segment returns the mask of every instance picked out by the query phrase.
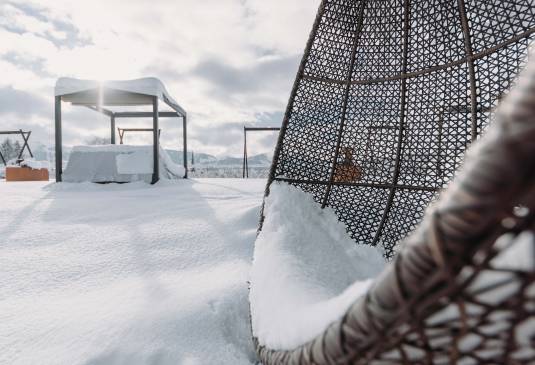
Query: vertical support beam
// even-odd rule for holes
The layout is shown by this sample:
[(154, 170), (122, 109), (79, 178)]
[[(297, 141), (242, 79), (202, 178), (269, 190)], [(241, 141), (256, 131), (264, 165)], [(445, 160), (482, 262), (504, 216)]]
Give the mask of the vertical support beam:
[(406, 126), (407, 100), (407, 78), (405, 77), (407, 72), (408, 62), (410, 22), (411, 9), (410, 4), (411, 0), (404, 0), (404, 12), (403, 16), (404, 20), (403, 33), (403, 54), (401, 75), (405, 76), (401, 79), (401, 86), (400, 113), (398, 139), (397, 143), (393, 177), (388, 199), (382, 217), (370, 246), (377, 246), (381, 237), (384, 226), (388, 218), (391, 208), (393, 204), (400, 172), (401, 160), (403, 152), (403, 143)]
[(247, 142), (247, 135), (246, 128), (244, 125), (244, 142), (243, 155), (242, 174), (242, 178), (245, 178), (246, 158), (247, 158), (247, 145), (246, 140)]
[(478, 135), (477, 114), (477, 89), (472, 47), (471, 36), (464, 0), (458, 0), (459, 13), (462, 26), (465, 46), (465, 50), (467, 58), (467, 64), (469, 73), (471, 100), (471, 142), (476, 141)]
[(115, 123), (115, 114), (112, 114), (110, 118), (110, 126), (111, 128), (110, 133), (111, 131), (110, 139), (110, 143), (114, 145), (115, 143), (116, 145)]
[(55, 99), (55, 165), (56, 169), (55, 173), (56, 177), (56, 182), (62, 182), (62, 127), (61, 104), (61, 96), (56, 96)]
[(249, 178), (249, 173), (248, 160), (248, 156), (247, 145), (246, 145), (245, 164), (245, 173), (246, 178)]
[(357, 51), (362, 31), (364, 18), (364, 14), (367, 3), (367, 0), (361, 0), (359, 7), (359, 13), (357, 26), (355, 30), (355, 34), (353, 43), (350, 63), (346, 81), (345, 84), (344, 96), (341, 114), (337, 136), (336, 144), (329, 175), (329, 179), (321, 205), (322, 209), (326, 207), (330, 194), (334, 180), (336, 168), (338, 161), (343, 134), (347, 117), (347, 112), (351, 88), (352, 75), (353, 75)]
[(185, 172), (184, 178), (188, 178), (188, 171), (187, 152), (187, 116), (183, 114), (183, 160), (184, 164)]
[(153, 98), (153, 169), (152, 184), (158, 182), (159, 178), (159, 141), (158, 134), (159, 126), (158, 99), (155, 95)]
[(437, 177), (438, 175), (440, 179), (441, 178), (443, 173), (441, 166), (442, 152), (442, 142), (443, 128), (445, 116), (444, 118), (445, 111), (446, 113), (445, 107), (442, 107), (440, 111), (439, 118), (438, 142), (437, 151)]
[[(326, 0), (322, 0), (311, 31), (309, 35), (303, 56), (295, 79), (292, 88), (289, 101), (286, 108), (276, 146), (274, 152), (271, 166), (265, 191), (264, 198), (269, 195), (269, 188), (275, 177), (280, 154), (281, 154), (283, 142), (292, 112), (293, 106), (297, 93), (299, 85), (304, 74), (306, 64), (312, 48), (322, 17), (325, 12), (326, 4), (329, 2)], [(262, 228), (264, 216), (263, 214), (264, 204), (263, 202), (261, 210), (260, 224), (258, 230), (259, 232)]]

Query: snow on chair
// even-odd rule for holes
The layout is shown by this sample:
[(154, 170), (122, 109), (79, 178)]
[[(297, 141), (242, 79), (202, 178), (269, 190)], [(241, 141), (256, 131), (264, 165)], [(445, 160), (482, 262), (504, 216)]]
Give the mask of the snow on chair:
[[(531, 63), (513, 91), (506, 95), (527, 54), (528, 44), (535, 32), (535, 6), (529, 1), (383, 1), (329, 0), (321, 4), (290, 99), (275, 152), (251, 274), (251, 316), (254, 341), (262, 364), (481, 364), (535, 364), (535, 241), (535, 62)], [(345, 146), (352, 146), (355, 165), (362, 169), (360, 179), (352, 181), (336, 179), (336, 167)], [(463, 166), (453, 183), (426, 212), (426, 207), (452, 179), (462, 162)], [(464, 161), (465, 147), (478, 140)], [(505, 99), (498, 112), (493, 111), (499, 99)], [(390, 262), (382, 267), (381, 254)], [(493, 126), (481, 137), (492, 119)]]

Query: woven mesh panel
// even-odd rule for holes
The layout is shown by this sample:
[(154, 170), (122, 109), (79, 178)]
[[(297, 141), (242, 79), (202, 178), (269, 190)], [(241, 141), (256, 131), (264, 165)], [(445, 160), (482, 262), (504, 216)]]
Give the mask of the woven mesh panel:
[(524, 63), (529, 43), (535, 32), (535, 7), (532, 0), (515, 1), (493, 0), (324, 0), (321, 5), (294, 85), (281, 130), (269, 181), (287, 181), (311, 193), (319, 204), (332, 207), (347, 227), (349, 234), (359, 243), (383, 246), (386, 258), (393, 258), (397, 243), (419, 223), (427, 206), (455, 175), (467, 146), (481, 135), (492, 120), (493, 109), (511, 86)]

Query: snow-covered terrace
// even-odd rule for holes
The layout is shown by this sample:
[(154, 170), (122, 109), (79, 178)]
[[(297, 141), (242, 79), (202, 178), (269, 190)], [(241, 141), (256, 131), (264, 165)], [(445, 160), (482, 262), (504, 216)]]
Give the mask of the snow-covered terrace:
[(37, 182), (19, 183), (0, 183), (1, 206), (0, 217), (0, 364), (67, 364), (71, 365), (124, 364), (200, 364), (253, 364), (255, 360), (249, 327), (248, 288), (249, 272), (265, 180), (218, 179), (163, 181), (153, 185), (140, 182), (128, 184), (61, 184)]

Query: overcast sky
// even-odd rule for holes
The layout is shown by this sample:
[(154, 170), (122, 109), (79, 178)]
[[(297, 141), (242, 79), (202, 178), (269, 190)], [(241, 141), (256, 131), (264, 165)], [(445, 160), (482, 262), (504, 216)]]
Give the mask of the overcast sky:
[[(129, 79), (152, 76), (162, 80), (170, 93), (189, 113), (189, 145), (193, 150), (220, 155), (239, 155), (242, 147), (242, 129), (244, 124), (279, 126), (301, 56), (320, 0), (85, 0), (44, 0), (38, 1), (0, 0), (0, 129), (29, 129), (33, 131), (31, 142), (53, 145), (53, 88), (57, 78), (63, 76), (100, 80), (115, 79)], [(109, 137), (109, 122), (91, 111), (78, 107), (64, 106), (64, 145), (82, 144), (93, 136)], [(179, 122), (169, 119), (162, 122), (162, 145), (176, 149), (181, 144)], [(271, 151), (275, 137), (260, 134), (252, 144), (250, 154)], [(150, 126), (150, 121), (123, 120), (118, 126)], [(149, 136), (130, 136), (128, 143), (149, 143)]]

